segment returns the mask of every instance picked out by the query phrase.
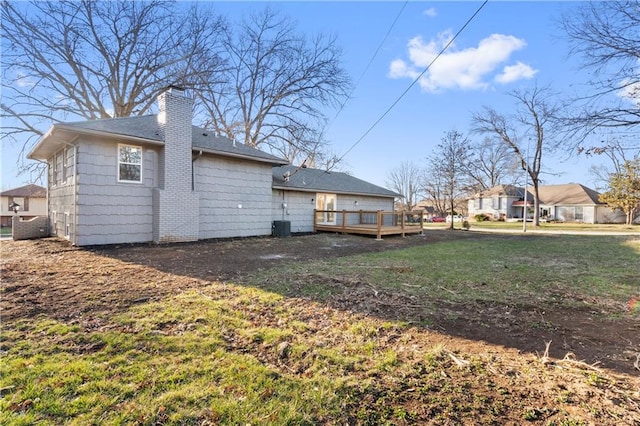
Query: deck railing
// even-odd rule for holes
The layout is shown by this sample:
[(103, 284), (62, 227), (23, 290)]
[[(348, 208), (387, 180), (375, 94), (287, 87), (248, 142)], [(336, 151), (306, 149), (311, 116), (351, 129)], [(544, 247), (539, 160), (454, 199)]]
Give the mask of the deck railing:
[(314, 210), (314, 232), (321, 230), (330, 230), (348, 233), (356, 233), (375, 234), (379, 240), (382, 235), (395, 234), (400, 234), (422, 232), (424, 217), (424, 211), (393, 211), (371, 210), (344, 210), (340, 211), (324, 210)]

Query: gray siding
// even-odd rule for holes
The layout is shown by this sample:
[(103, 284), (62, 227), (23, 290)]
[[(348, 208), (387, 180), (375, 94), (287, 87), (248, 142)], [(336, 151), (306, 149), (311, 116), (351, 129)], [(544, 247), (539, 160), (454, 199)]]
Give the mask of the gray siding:
[(74, 225), (75, 221), (74, 196), (74, 186), (72, 181), (62, 185), (53, 186), (50, 181), (49, 194), (49, 205), (50, 231), (51, 235), (62, 237), (66, 237), (65, 220), (68, 220), (69, 230), (69, 237), (73, 242), (73, 237), (76, 228)]
[[(282, 220), (291, 222), (291, 232), (296, 233), (313, 232), (313, 216), (316, 203), (316, 194), (312, 192), (299, 192), (280, 190), (273, 190), (272, 215), (272, 220)], [(283, 202), (287, 206), (283, 208)]]
[(271, 231), (271, 224), (272, 192), (271, 188), (272, 176), (272, 168), (270, 164), (252, 162), (214, 156), (199, 157), (194, 163), (195, 189), (200, 195), (200, 214), (199, 239), (269, 235)]
[(152, 241), (153, 214), (152, 209), (152, 191), (157, 182), (158, 153), (155, 148), (143, 147), (142, 183), (119, 183), (117, 177), (117, 158), (118, 148), (116, 143), (95, 140), (90, 143), (80, 143), (77, 156), (78, 196), (77, 194), (78, 214), (76, 225), (76, 245), (85, 245), (146, 242)]
[[(314, 211), (316, 206), (316, 192), (310, 192), (287, 190), (273, 190), (272, 209), (272, 216), (273, 220), (283, 220), (291, 222), (291, 232), (313, 232)], [(336, 203), (338, 212), (344, 210), (351, 211), (360, 210), (375, 211), (379, 210), (388, 211), (393, 211), (394, 207), (394, 202), (393, 198), (337, 194), (337, 198)], [(350, 216), (349, 221), (357, 221), (357, 216)], [(337, 214), (338, 221), (341, 221), (341, 215)], [(287, 205), (283, 209), (283, 203)], [(354, 204), (357, 200), (358, 204)]]

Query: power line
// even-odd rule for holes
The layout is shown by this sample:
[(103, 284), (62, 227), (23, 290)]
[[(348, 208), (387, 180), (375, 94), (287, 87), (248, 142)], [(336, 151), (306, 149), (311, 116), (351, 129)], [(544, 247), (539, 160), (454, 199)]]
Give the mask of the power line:
[(483, 8), (489, 0), (485, 0), (474, 13), (465, 23), (451, 39), (440, 51), (436, 56), (403, 92), (387, 109), (364, 133), (339, 159), (340, 161), (359, 144), (382, 120), (399, 102), (409, 91), (422, 77), (431, 67), (435, 62), (450, 46), (455, 40), (465, 29)]
[(334, 117), (332, 121), (335, 121), (340, 114), (343, 110), (345, 105), (351, 98), (353, 94), (359, 85), (364, 76), (372, 64), (380, 50), (388, 38), (391, 32), (404, 10), (408, 3), (408, 0), (406, 0), (390, 26), (387, 32), (370, 59), (368, 63), (359, 77), (355, 85), (351, 91), (348, 95), (346, 99), (341, 105), (339, 109)]

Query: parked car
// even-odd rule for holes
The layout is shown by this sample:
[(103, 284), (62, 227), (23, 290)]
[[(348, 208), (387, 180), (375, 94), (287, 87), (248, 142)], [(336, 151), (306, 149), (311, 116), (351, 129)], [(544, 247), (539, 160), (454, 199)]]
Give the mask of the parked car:
[[(460, 222), (466, 219), (465, 218), (465, 217), (461, 215), (454, 215), (453, 217), (453, 221), (456, 222)], [(450, 215), (449, 214), (446, 218), (446, 222), (449, 223), (452, 221), (452, 216)]]
[(438, 223), (445, 222), (445, 218), (439, 217), (435, 216), (437, 217), (434, 217), (430, 220), (434, 223)]

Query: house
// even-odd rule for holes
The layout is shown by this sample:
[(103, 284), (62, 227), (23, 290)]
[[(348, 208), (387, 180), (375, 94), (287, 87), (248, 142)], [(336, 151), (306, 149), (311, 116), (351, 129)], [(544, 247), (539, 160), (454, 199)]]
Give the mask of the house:
[[(0, 205), (1, 227), (11, 227), (13, 217), (17, 215), (22, 220), (28, 220), (34, 217), (47, 215), (47, 192), (46, 188), (34, 184), (30, 184), (21, 187), (8, 190), (0, 193)], [(14, 209), (15, 204), (17, 204), (17, 213)]]
[[(523, 189), (510, 185), (500, 185), (483, 191), (476, 194), (468, 200), (468, 216), (472, 218), (479, 214), (483, 214), (495, 220), (505, 220), (511, 218), (522, 218), (522, 204), (517, 204), (523, 202), (524, 194)], [(533, 200), (529, 196), (528, 201)]]
[(314, 210), (324, 211), (319, 219), (319, 223), (335, 225), (338, 220), (337, 215), (331, 212), (346, 210), (353, 210), (374, 211), (378, 210), (393, 211), (395, 198), (401, 195), (344, 173), (285, 165), (273, 168), (273, 220), (289, 221), (292, 232), (311, 232), (314, 228)]
[[(291, 219), (294, 231), (305, 232), (313, 227), (313, 207), (320, 205), (329, 209), (336, 209), (356, 202), (380, 209), (388, 208), (391, 194), (374, 185), (356, 184), (356, 179), (332, 173), (330, 179), (313, 179), (319, 172), (307, 168), (295, 174), (286, 160), (217, 135), (191, 124), (193, 101), (182, 89), (171, 87), (158, 97), (159, 113), (155, 115), (55, 124), (38, 142), (27, 157), (49, 163), (48, 210), (52, 234), (65, 237), (78, 246), (121, 243), (194, 241), (201, 239), (271, 235), (274, 220)], [(288, 182), (281, 181), (288, 170), (291, 177)]]
[[(567, 222), (596, 223), (624, 223), (624, 216), (619, 212), (612, 209), (599, 201), (599, 192), (580, 184), (570, 183), (571, 184), (545, 185), (539, 186), (539, 215), (542, 220), (551, 219)], [(469, 201), (469, 210), (471, 218), (477, 214), (484, 214), (496, 220), (502, 219), (507, 220), (513, 218), (523, 219), (524, 205), (524, 189), (509, 185), (501, 185), (476, 194)], [(533, 187), (529, 187), (527, 193), (527, 218), (533, 217), (534, 195)]]

